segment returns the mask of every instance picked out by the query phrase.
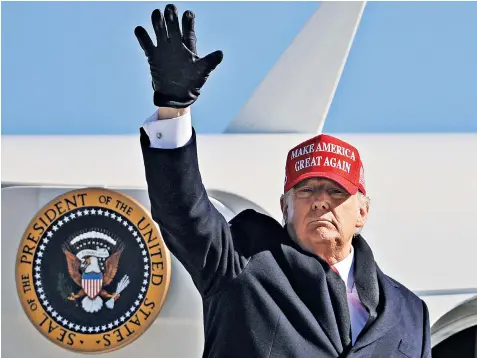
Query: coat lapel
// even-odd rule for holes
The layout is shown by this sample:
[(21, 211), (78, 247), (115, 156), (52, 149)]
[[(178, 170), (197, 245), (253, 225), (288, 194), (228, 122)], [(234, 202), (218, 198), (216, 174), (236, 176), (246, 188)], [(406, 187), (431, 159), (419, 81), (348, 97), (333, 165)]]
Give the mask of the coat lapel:
[(371, 344), (389, 332), (397, 323), (399, 319), (399, 314), (402, 303), (403, 296), (395, 283), (382, 273), (382, 272), (376, 265), (377, 276), (381, 290), (380, 304), (378, 310), (376, 319), (366, 327), (359, 336), (355, 344), (352, 349), (353, 352)]
[(365, 328), (371, 324), (377, 318), (377, 310), (380, 298), (380, 294), (375, 260), (371, 249), (363, 238), (359, 235), (353, 238), (353, 245), (355, 253), (353, 270), (355, 284), (361, 303), (365, 306), (369, 314), (369, 318)]
[[(283, 268), (287, 270), (286, 274), (293, 289), (313, 316), (313, 321), (317, 322), (322, 329), (323, 333), (328, 337), (330, 345), (330, 351), (338, 353), (343, 351), (343, 346), (341, 341), (340, 334), (335, 315), (336, 308), (329, 298), (330, 294), (327, 280), (325, 270), (319, 261), (316, 257), (303, 251), (294, 243), (287, 242), (282, 245), (282, 251), (287, 265)], [(313, 332), (317, 340), (322, 340), (323, 336), (317, 332)], [(314, 325), (310, 322), (310, 328)], [(333, 275), (337, 275), (330, 270)], [(342, 290), (345, 292), (344, 285)]]

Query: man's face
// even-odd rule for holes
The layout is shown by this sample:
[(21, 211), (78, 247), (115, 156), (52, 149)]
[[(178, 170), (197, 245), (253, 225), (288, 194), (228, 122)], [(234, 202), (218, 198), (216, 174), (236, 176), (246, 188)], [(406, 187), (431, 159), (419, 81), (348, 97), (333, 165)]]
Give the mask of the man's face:
[[(323, 178), (312, 178), (301, 182), (294, 187), (294, 192), (286, 203), (282, 198), (282, 210), (289, 226), (294, 232), (297, 243), (305, 250), (324, 257), (328, 257), (332, 251), (338, 251), (342, 248), (348, 246), (356, 230), (364, 225), (368, 211), (366, 206), (360, 206), (358, 194), (351, 195), (342, 187), (334, 181)], [(292, 214), (290, 219), (290, 209)]]

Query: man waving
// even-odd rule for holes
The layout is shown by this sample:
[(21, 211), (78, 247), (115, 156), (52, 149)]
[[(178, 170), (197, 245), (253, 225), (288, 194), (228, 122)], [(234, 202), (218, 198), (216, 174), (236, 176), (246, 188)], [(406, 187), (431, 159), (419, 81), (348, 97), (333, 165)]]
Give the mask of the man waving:
[[(191, 124), (190, 107), (198, 98), (207, 78), (223, 59), (222, 52), (216, 51), (202, 58), (197, 55), (193, 12), (185, 11), (180, 25), (176, 6), (168, 5), (164, 12), (155, 9), (152, 16), (156, 45), (142, 27), (137, 27), (135, 33), (150, 65), (154, 104), (160, 109), (141, 127), (141, 142), (152, 215), (159, 226), (168, 247), (188, 271), (203, 300), (205, 338), (204, 357), (431, 357), (428, 309), (424, 302), (402, 285), (385, 275), (376, 264), (371, 249), (359, 232), (366, 222), (369, 207), (364, 178), (364, 167), (357, 148), (333, 136), (319, 135), (291, 148), (286, 159), (286, 178), (281, 203), (285, 225), (252, 210), (245, 210), (228, 223), (211, 203), (202, 182), (197, 159), (196, 134)], [(256, 184), (281, 178), (267, 178), (263, 172)]]

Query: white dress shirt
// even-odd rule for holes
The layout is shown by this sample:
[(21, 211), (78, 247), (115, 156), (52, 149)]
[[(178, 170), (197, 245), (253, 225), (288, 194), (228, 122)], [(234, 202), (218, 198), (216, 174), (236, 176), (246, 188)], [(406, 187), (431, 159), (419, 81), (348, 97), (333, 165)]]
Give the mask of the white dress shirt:
[(150, 148), (172, 149), (184, 146), (190, 139), (192, 135), (192, 125), (190, 112), (178, 117), (171, 119), (158, 120), (158, 109), (152, 116), (147, 119), (143, 125), (143, 128), (147, 134), (150, 140)]
[[(158, 116), (158, 110), (152, 116), (147, 119), (143, 125), (145, 131), (150, 139), (151, 147), (165, 149), (171, 149), (184, 146), (190, 139), (192, 135), (192, 125), (190, 112), (182, 116), (176, 118), (170, 119), (157, 120)], [(350, 313), (350, 317), (352, 338), (352, 344), (356, 343), (356, 338), (362, 330), (368, 319), (369, 314), (361, 302), (354, 284), (354, 249), (352, 248), (350, 254), (343, 260), (333, 265), (337, 269), (339, 274), (345, 283), (347, 294), (347, 299)]]

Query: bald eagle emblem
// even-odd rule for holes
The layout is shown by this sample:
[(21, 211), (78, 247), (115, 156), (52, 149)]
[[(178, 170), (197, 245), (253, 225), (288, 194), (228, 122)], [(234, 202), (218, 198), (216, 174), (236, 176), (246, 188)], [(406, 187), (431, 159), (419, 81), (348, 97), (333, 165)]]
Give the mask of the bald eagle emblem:
[[(129, 277), (126, 275), (120, 280), (114, 293), (109, 293), (105, 288), (112, 284), (118, 270), (119, 263), (123, 250), (116, 240), (103, 233), (94, 231), (90, 231), (77, 236), (70, 241), (70, 245), (63, 247), (63, 251), (67, 262), (68, 273), (73, 281), (81, 288), (77, 293), (72, 292), (68, 297), (68, 300), (75, 301), (82, 298), (81, 303), (82, 307), (86, 312), (91, 313), (97, 312), (103, 308), (103, 299), (108, 299), (105, 306), (110, 309), (114, 309), (114, 302), (119, 299), (121, 291), (125, 289), (129, 283)], [(70, 251), (78, 251), (75, 255)], [(75, 246), (76, 250), (70, 249)]]

